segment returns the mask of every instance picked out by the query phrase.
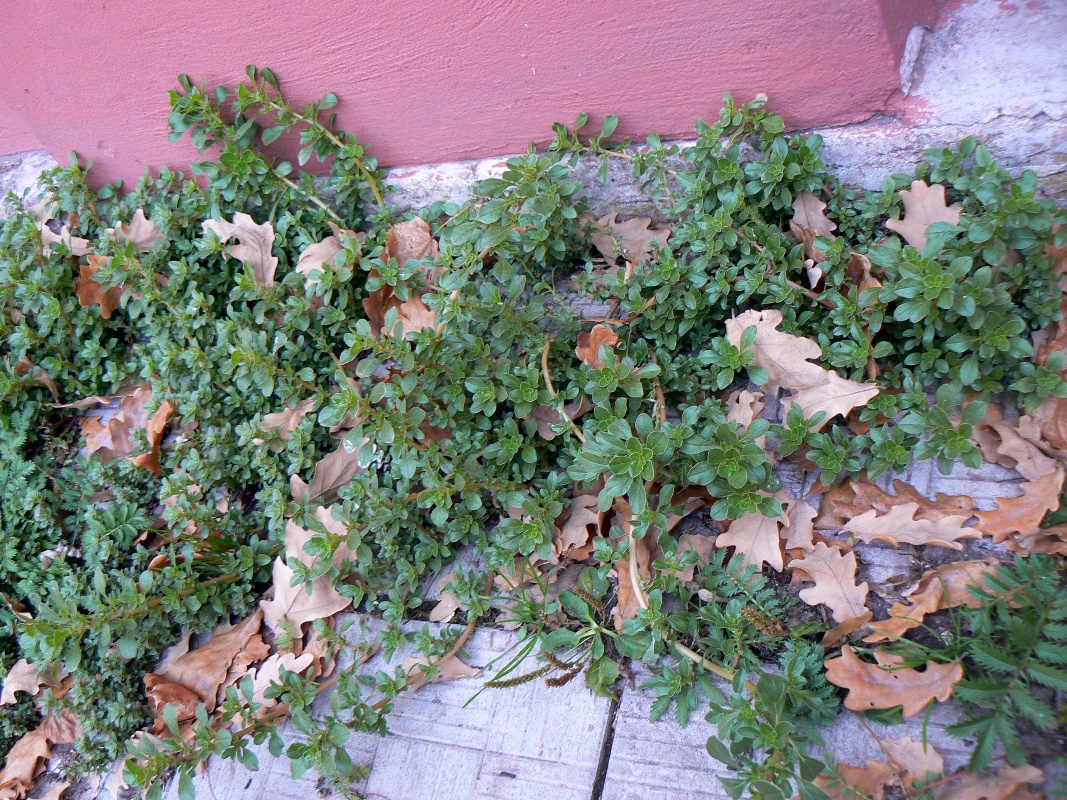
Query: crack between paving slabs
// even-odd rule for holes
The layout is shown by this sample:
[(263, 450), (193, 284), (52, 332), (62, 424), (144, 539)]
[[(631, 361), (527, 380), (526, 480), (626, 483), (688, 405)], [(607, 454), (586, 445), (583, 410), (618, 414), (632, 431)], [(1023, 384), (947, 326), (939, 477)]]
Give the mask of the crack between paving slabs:
[(605, 785), (615, 734), (615, 729), (617, 717), (621, 704), (622, 695), (626, 690), (625, 686), (620, 686), (618, 697), (612, 697), (607, 717), (595, 775), (591, 790), (590, 800), (601, 800)]

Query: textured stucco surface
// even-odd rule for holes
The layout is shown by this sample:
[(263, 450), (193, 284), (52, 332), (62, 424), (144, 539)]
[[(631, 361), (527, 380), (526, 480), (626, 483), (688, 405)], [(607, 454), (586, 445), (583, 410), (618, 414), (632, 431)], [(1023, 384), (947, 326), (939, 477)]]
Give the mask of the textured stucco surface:
[[(24, 117), (45, 148), (62, 157), (72, 149), (96, 164), (95, 181), (137, 177), (148, 166), (185, 166), (193, 152), (190, 144), (167, 142), (167, 94), (183, 71), (210, 84), (239, 81), (248, 62), (275, 69), (293, 100), (301, 104), (333, 90), (340, 98), (339, 124), (353, 131), (386, 165), (416, 164), (519, 151), (530, 141), (548, 139), (552, 121), (572, 121), (580, 111), (621, 116), (620, 134), (684, 135), (696, 117), (714, 114), (725, 90), (745, 98), (765, 90), (776, 108), (797, 126), (855, 122), (883, 112), (898, 89), (897, 54), (907, 27), (929, 18), (941, 2), (901, 0), (826, 0), (798, 8), (772, 0), (664, 0), (653, 5), (637, 0), (557, 3), (550, 0), (474, 0), (466, 3), (430, 2), (414, 4), (331, 0), (175, 0), (163, 6), (130, 0), (85, 0), (64, 5), (62, 16), (38, 0), (8, 0), (0, 6), (0, 27), (20, 34), (6, 37), (0, 52), (0, 97)], [(895, 24), (888, 28), (882, 14), (888, 3)]]

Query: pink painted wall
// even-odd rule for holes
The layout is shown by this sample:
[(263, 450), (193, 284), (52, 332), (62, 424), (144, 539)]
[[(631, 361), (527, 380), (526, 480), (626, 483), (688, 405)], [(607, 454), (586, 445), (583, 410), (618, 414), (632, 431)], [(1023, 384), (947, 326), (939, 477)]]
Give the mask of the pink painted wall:
[[(405, 165), (517, 152), (531, 140), (546, 140), (552, 121), (571, 122), (579, 111), (621, 116), (619, 134), (640, 137), (653, 130), (669, 136), (687, 136), (696, 117), (715, 116), (724, 90), (743, 100), (763, 90), (793, 127), (855, 122), (883, 111), (899, 89), (898, 56), (910, 26), (929, 17), (942, 0), (658, 0), (493, 0), (397, 2), (362, 0), (173, 0), (157, 3), (133, 0), (78, 0), (57, 6), (35, 0), (4, 0), (0, 24), (6, 32), (0, 52), (0, 98), (24, 118), (35, 137), (63, 161), (69, 149), (94, 162), (96, 180), (133, 179), (147, 167), (166, 163), (183, 169), (195, 152), (188, 142), (167, 142), (167, 93), (180, 71), (210, 83), (239, 81), (248, 62), (273, 68), (292, 101), (305, 102), (331, 90), (340, 97), (339, 122), (369, 143), (384, 165)], [(0, 153), (10, 152), (25, 130), (9, 141), (0, 124)]]

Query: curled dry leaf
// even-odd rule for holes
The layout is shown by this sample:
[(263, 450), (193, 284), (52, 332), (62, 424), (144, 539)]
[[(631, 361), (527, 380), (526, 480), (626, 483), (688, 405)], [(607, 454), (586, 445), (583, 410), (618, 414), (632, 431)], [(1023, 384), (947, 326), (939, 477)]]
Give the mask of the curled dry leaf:
[(666, 247), (672, 231), (670, 225), (655, 229), (650, 227), (652, 220), (648, 217), (637, 217), (621, 223), (617, 221), (617, 213), (612, 213), (597, 220), (591, 239), (594, 246), (609, 263), (613, 263), (620, 255), (627, 261), (633, 264), (640, 264), (648, 260), (655, 250)]
[(779, 530), (782, 518), (769, 518), (757, 511), (747, 513), (740, 518), (731, 522), (727, 531), (717, 536), (715, 544), (720, 548), (731, 546), (743, 555), (744, 566), (755, 566), (760, 569), (765, 562), (777, 571), (781, 571), (784, 564)]
[(163, 717), (164, 708), (168, 705), (174, 706), (179, 723), (193, 719), (198, 705), (202, 702), (201, 698), (189, 688), (154, 673), (148, 673), (143, 677), (149, 708), (154, 717), (153, 732), (158, 734), (167, 729)]
[(46, 736), (37, 729), (25, 734), (13, 745), (7, 755), (3, 770), (0, 773), (0, 798), (23, 798), (32, 786), (35, 778), (44, 768), (44, 762), (51, 757), (51, 746)]
[(402, 668), (408, 673), (410, 682), (409, 687), (414, 691), (429, 683), (437, 683), (475, 677), (481, 674), (481, 669), (469, 665), (464, 662), (456, 655), (451, 655), (433, 663), (433, 667), (437, 670), (433, 677), (429, 677), (429, 671), (422, 668), (430, 665), (430, 659), (423, 657), (408, 657), (402, 663)]
[(96, 281), (95, 277), (103, 266), (107, 266), (110, 259), (91, 254), (87, 256), (87, 263), (80, 265), (79, 275), (75, 280), (75, 292), (82, 307), (99, 306), (101, 315), (104, 319), (110, 319), (114, 312), (119, 308), (124, 287), (120, 286), (110, 288), (105, 290), (101, 284)]
[(80, 731), (76, 720), (65, 708), (58, 719), (53, 713), (46, 716), (37, 728), (23, 735), (11, 748), (7, 755), (3, 768), (0, 772), (0, 799), (21, 798), (31, 789), (35, 779), (45, 768), (45, 763), (51, 756), (51, 744), (73, 744)]
[[(396, 308), (402, 337), (436, 325), (436, 315), (422, 300), (423, 295), (415, 291), (410, 298), (402, 303), (395, 295), (391, 286), (386, 285), (370, 293), (363, 301), (363, 306), (375, 337), (380, 338), (382, 334), (392, 336), (394, 331), (385, 329), (385, 316), (390, 309)], [(437, 242), (433, 239), (428, 223), (420, 217), (392, 226), (386, 237), (386, 257), (394, 259), (402, 266), (413, 259), (435, 258), (440, 254)], [(420, 266), (419, 272), (427, 283), (435, 283), (445, 270)], [(370, 276), (377, 276), (377, 272), (372, 270)]]
[(241, 650), (235, 657), (229, 668), (226, 678), (220, 686), (217, 695), (217, 703), (221, 704), (224, 700), (226, 689), (240, 680), (247, 674), (251, 665), (260, 662), (269, 656), (271, 648), (265, 641), (261, 634), (257, 633), (252, 636)]
[[(217, 695), (220, 686), (227, 677), (230, 667), (239, 652), (243, 650), (253, 636), (259, 632), (263, 619), (263, 613), (259, 610), (235, 626), (224, 625), (217, 627), (213, 636), (204, 646), (191, 651), (182, 652), (183, 646), (169, 650), (154, 672), (158, 676), (180, 685), (196, 694), (210, 712), (215, 708)], [(188, 639), (184, 639), (184, 647), (188, 648)]]
[(917, 180), (912, 182), (910, 190), (901, 190), (899, 194), (904, 206), (904, 219), (891, 219), (886, 221), (886, 227), (903, 237), (908, 244), (922, 250), (927, 240), (926, 229), (935, 222), (946, 222), (954, 225), (958, 224), (962, 208), (958, 202), (947, 207), (945, 197), (945, 187), (939, 184), (927, 185), (925, 181)]
[[(151, 401), (152, 393), (149, 387), (143, 386), (122, 397), (118, 413), (104, 425), (94, 416), (87, 417), (82, 423), (82, 431), (86, 438), (86, 450), (88, 455), (99, 452), (101, 460), (105, 463), (116, 458), (128, 457), (135, 464), (158, 474), (160, 469), (159, 458), (159, 449), (167, 423), (176, 410), (176, 406), (170, 401), (165, 401), (149, 419), (146, 406)], [(149, 452), (130, 457), (135, 448), (131, 433), (139, 428), (145, 430), (150, 447)]]
[(273, 286), (275, 273), (278, 265), (278, 259), (272, 255), (275, 234), (272, 223), (256, 224), (251, 216), (239, 211), (233, 217), (232, 222), (221, 220), (208, 220), (202, 223), (203, 233), (214, 232), (223, 243), (235, 237), (239, 243), (228, 247), (225, 252), (230, 256), (252, 267), (256, 282), (267, 290)]
[(887, 514), (879, 515), (875, 510), (871, 510), (849, 520), (842, 529), (867, 543), (878, 540), (886, 541), (894, 545), (926, 545), (944, 547), (958, 550), (963, 548), (958, 539), (975, 538), (981, 535), (982, 531), (973, 527), (962, 527), (969, 517), (958, 515), (947, 515), (936, 521), (914, 519), (919, 507), (917, 503), (904, 503), (890, 508)]
[(831, 779), (817, 778), (815, 782), (837, 800), (853, 800), (859, 791), (873, 800), (883, 800), (886, 787), (898, 786), (908, 790), (918, 781), (927, 782), (944, 772), (944, 760), (931, 745), (913, 741), (909, 736), (898, 739), (877, 739), (879, 745), (889, 760), (885, 762), (869, 760), (864, 768), (842, 763), (837, 764), (842, 781), (831, 786)]
[(584, 560), (592, 553), (591, 539), (600, 534), (605, 515), (598, 507), (596, 494), (579, 494), (571, 500), (568, 511), (569, 515), (562, 526), (553, 530), (553, 551), (556, 558), (553, 564), (564, 558), (570, 558), (574, 560)]
[(976, 607), (980, 602), (966, 587), (973, 585), (982, 585), (986, 576), (996, 573), (996, 561), (966, 561), (950, 563), (924, 573), (918, 582), (902, 593), (908, 603), (896, 603), (889, 609), (890, 619), (874, 622), (869, 626), (877, 632), (867, 637), (865, 642), (877, 642), (888, 638), (895, 639), (922, 623), (926, 615), (947, 608), (961, 606)]
[[(1036, 409), (1029, 415), (1034, 424), (1038, 426), (1041, 436), (1040, 446), (1052, 455), (1062, 461), (1067, 461), (1067, 399), (1050, 396)], [(1067, 314), (1065, 314), (1065, 325), (1067, 325)]]
[(790, 569), (801, 569), (816, 585), (802, 590), (798, 594), (809, 605), (825, 605), (832, 610), (834, 621), (841, 623), (863, 616), (868, 612), (865, 603), (868, 592), (868, 583), (856, 584), (856, 557), (853, 552), (843, 553), (839, 547), (830, 547), (820, 541), (804, 558), (790, 561)]
[(745, 429), (765, 410), (764, 392), (751, 392), (746, 389), (736, 390), (730, 394), (726, 402), (727, 420), (736, 422)]
[[(278, 435), (282, 442), (290, 441), (292, 431), (296, 429), (305, 416), (314, 409), (315, 397), (310, 397), (282, 411), (268, 414), (263, 417), (261, 427), (265, 430), (278, 430)], [(276, 442), (270, 445), (270, 449), (274, 452), (283, 452), (284, 444)], [(254, 443), (258, 445), (264, 444), (262, 439), (255, 439)]]
[(825, 216), (826, 203), (820, 200), (808, 190), (802, 190), (795, 198), (792, 206), (794, 213), (790, 223), (790, 231), (798, 241), (803, 242), (805, 258), (816, 262), (825, 260), (826, 255), (824, 251), (815, 245), (815, 239), (818, 235), (833, 239), (833, 232), (838, 225)]
[(139, 252), (147, 253), (156, 245), (163, 241), (164, 237), (163, 233), (151, 220), (147, 219), (143, 209), (138, 209), (129, 224), (120, 223), (117, 228), (108, 228), (108, 235), (120, 243), (131, 242)]
[[(447, 622), (457, 611), (463, 608), (462, 604), (452, 592), (438, 591), (436, 604), (429, 614), (429, 621), (436, 623)], [(439, 578), (439, 585), (444, 586), (450, 583), (456, 576), (455, 572), (449, 572)]]
[[(296, 272), (304, 275), (306, 289), (315, 286), (321, 279), (320, 275), (328, 269), (332, 269), (335, 265), (336, 256), (345, 249), (344, 239), (354, 240), (361, 243), (360, 236), (353, 231), (341, 228), (331, 221), (328, 223), (333, 233), (320, 241), (307, 246), (301, 253), (295, 268)], [(321, 297), (314, 297), (312, 304), (315, 309), (325, 306)]]
[(763, 311), (749, 310), (726, 323), (726, 338), (736, 347), (740, 347), (742, 334), (748, 327), (755, 326), (758, 333), (752, 345), (753, 361), (767, 372), (769, 385), (793, 390), (797, 393), (787, 399), (788, 405), (799, 404), (808, 418), (820, 410), (827, 414), (817, 430), (833, 416), (845, 415), (854, 408), (864, 405), (880, 391), (878, 385), (860, 383), (846, 379), (812, 361), (821, 358), (822, 349), (815, 341), (777, 330), (783, 319), (780, 310), (768, 309)]
[[(309, 677), (313, 680), (331, 675), (336, 667), (337, 662), (338, 646), (325, 635), (320, 635), (316, 627), (312, 626), (308, 635), (308, 642), (302, 653), (311, 655), (312, 659)], [(356, 657), (360, 664), (365, 663), (377, 650), (380, 646), (380, 642), (374, 642), (374, 646), (365, 649)], [(326, 624), (328, 629), (333, 630), (332, 620), (327, 620)]]
[(785, 509), (784, 524), (781, 532), (786, 550), (800, 550), (806, 552), (812, 551), (815, 546), (813, 539), (814, 531), (814, 521), (818, 511), (805, 500), (790, 501)]
[(11, 705), (18, 702), (16, 692), (26, 692), (32, 697), (36, 697), (42, 684), (47, 682), (39, 676), (36, 666), (25, 659), (19, 659), (12, 667), (4, 679), (2, 690), (0, 694), (0, 706)]
[[(91, 246), (87, 239), (73, 236), (68, 225), (59, 223), (54, 216), (55, 206), (50, 200), (44, 199), (31, 209), (37, 218), (42, 247), (42, 252), (45, 257), (52, 255), (52, 246), (61, 243), (66, 245), (71, 255), (78, 256), (88, 255)], [(68, 220), (73, 222), (77, 219), (77, 215), (72, 215)], [(58, 233), (53, 229), (58, 228)]]
[(54, 399), (58, 402), (59, 396), (58, 386), (48, 371), (31, 361), (24, 354), (15, 366), (14, 372), (17, 377), (28, 377), (30, 382), (42, 385), (49, 389)]
[(845, 275), (847, 281), (858, 288), (860, 292), (870, 288), (877, 288), (883, 284), (871, 275), (872, 263), (866, 255), (860, 253), (852, 252), (849, 261), (846, 266)]
[[(1032, 481), (1056, 471), (1058, 467), (1056, 460), (1046, 455), (1034, 441), (1021, 435), (1029, 432), (1015, 425), (1007, 424), (1003, 422), (984, 422), (977, 426), (976, 436), (984, 457), (988, 460), (1016, 470), (1026, 479)], [(1040, 442), (1040, 428), (1034, 431)]]
[(1000, 543), (1010, 539), (1009, 547), (1025, 548), (1027, 538), (1038, 532), (1041, 523), (1047, 513), (1058, 508), (1065, 475), (1064, 468), (1058, 465), (1055, 470), (1032, 481), (1023, 482), (1020, 486), (1023, 495), (1011, 498), (996, 498), (997, 508), (991, 511), (977, 511), (978, 525), (985, 534), (992, 536), (995, 543)]
[(882, 651), (875, 651), (876, 665), (861, 661), (849, 645), (844, 645), (840, 657), (829, 659), (825, 662), (827, 679), (833, 684), (848, 690), (845, 707), (855, 711), (865, 711), (903, 706), (904, 716), (909, 717), (922, 712), (934, 698), (944, 702), (951, 697), (954, 685), (963, 678), (963, 666), (957, 661), (946, 664), (928, 662), (923, 670), (899, 667), (899, 658)]
[(579, 359), (591, 369), (601, 370), (605, 365), (599, 355), (601, 346), (613, 347), (618, 341), (618, 337), (611, 328), (603, 324), (597, 324), (588, 332), (583, 331), (578, 336), (575, 352)]

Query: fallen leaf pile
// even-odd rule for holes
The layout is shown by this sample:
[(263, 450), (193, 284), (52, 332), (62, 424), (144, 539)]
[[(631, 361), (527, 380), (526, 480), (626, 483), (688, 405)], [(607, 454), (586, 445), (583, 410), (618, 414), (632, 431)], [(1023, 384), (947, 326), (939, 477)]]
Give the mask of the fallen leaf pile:
[(899, 666), (899, 658), (881, 651), (875, 651), (876, 665), (862, 661), (849, 645), (844, 645), (840, 656), (826, 661), (827, 679), (832, 683), (848, 690), (844, 706), (855, 711), (864, 711), (902, 706), (905, 718), (923, 712), (932, 700), (946, 701), (951, 697), (954, 685), (963, 678), (963, 667), (958, 661), (943, 665), (928, 661), (923, 671)]

